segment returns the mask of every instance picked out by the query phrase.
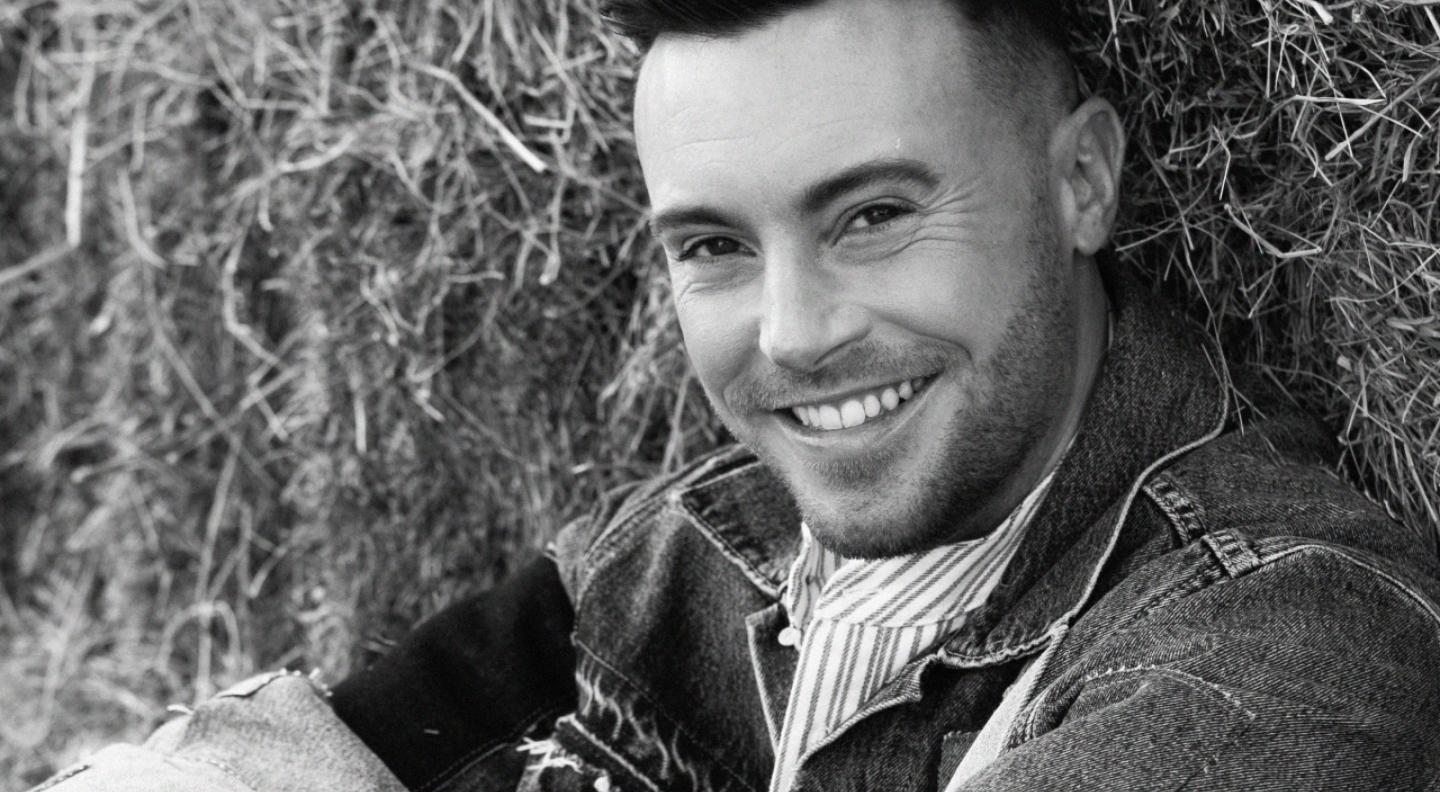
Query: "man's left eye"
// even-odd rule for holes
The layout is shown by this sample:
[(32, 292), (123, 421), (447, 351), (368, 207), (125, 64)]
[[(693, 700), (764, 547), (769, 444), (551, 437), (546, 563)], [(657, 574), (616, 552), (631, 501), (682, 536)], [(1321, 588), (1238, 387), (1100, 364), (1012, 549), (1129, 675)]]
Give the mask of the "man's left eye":
[(907, 208), (889, 204), (881, 204), (867, 207), (857, 212), (850, 222), (851, 227), (863, 229), (885, 224), (909, 212)]

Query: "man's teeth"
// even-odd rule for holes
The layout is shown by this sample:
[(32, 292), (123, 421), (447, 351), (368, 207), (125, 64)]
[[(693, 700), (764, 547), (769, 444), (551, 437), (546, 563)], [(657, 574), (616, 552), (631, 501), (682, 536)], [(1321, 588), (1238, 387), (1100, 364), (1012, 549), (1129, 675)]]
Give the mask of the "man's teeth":
[(794, 416), (805, 426), (828, 431), (857, 427), (887, 412), (895, 410), (901, 402), (911, 399), (925, 384), (922, 377), (882, 388), (867, 394), (849, 399), (837, 404), (804, 405), (791, 408)]

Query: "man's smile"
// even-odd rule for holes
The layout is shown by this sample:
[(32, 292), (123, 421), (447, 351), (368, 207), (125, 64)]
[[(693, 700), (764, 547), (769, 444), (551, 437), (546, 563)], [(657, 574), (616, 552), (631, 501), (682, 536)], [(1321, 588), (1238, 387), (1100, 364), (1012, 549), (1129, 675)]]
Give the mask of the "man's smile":
[[(812, 456), (813, 461), (869, 458), (895, 443), (900, 433), (915, 424), (914, 418), (922, 413), (938, 375), (931, 375), (853, 393), (841, 399), (798, 406), (809, 420), (812, 408), (819, 422), (806, 423), (798, 419), (793, 407), (774, 412), (782, 434), (802, 456)], [(879, 412), (872, 416), (866, 409), (866, 403), (873, 397), (877, 403), (870, 403), (870, 411), (879, 406)], [(845, 426), (847, 411), (852, 425)], [(826, 428), (826, 421), (836, 428)], [(839, 426), (834, 426), (838, 414)], [(861, 415), (856, 415), (857, 404)]]
[(851, 429), (886, 418), (924, 389), (932, 377), (916, 377), (881, 386), (856, 391), (833, 397), (823, 397), (812, 402), (793, 406), (785, 409), (804, 427), (826, 432)]

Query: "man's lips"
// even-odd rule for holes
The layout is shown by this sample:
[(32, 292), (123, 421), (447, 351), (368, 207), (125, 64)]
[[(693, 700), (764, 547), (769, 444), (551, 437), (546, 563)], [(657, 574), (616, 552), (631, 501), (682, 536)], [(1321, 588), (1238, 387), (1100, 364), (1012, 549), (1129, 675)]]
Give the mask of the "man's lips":
[(832, 431), (854, 428), (884, 417), (898, 409), (926, 387), (934, 379), (932, 375), (901, 380), (879, 386), (849, 391), (839, 395), (820, 397), (810, 401), (778, 410), (806, 427), (821, 431)]

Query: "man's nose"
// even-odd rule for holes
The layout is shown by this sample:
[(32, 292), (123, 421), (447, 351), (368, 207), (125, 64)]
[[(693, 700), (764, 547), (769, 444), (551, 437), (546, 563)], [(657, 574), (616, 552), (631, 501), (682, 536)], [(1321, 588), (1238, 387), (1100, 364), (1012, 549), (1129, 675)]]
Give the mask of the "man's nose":
[(862, 306), (847, 298), (835, 275), (821, 271), (805, 263), (785, 262), (775, 266), (767, 266), (764, 281), (763, 312), (758, 342), (762, 353), (778, 366), (801, 371), (813, 370), (823, 366), (831, 355), (865, 336), (869, 329), (868, 315)]

